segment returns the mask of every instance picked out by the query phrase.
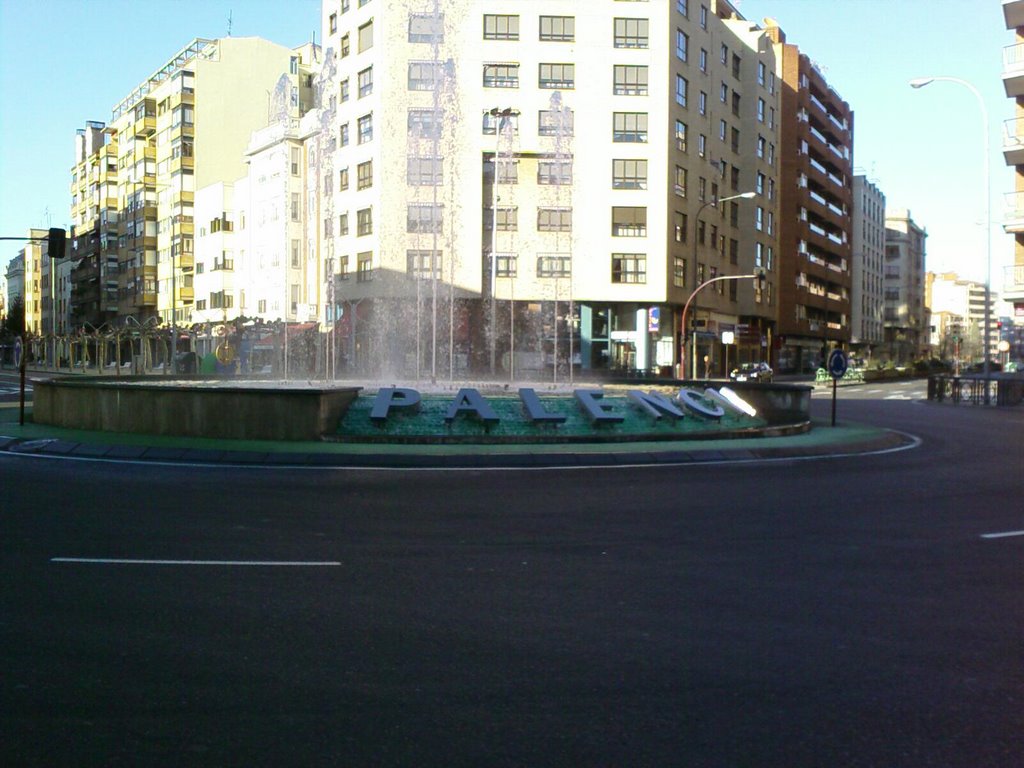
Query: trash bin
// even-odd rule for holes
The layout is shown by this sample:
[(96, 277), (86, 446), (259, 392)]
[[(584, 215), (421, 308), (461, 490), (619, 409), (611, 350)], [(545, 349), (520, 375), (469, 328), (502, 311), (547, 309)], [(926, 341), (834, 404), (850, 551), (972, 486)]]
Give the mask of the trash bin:
[(196, 353), (189, 351), (190, 352), (179, 353), (176, 358), (177, 372), (180, 374), (194, 374), (197, 372), (198, 364)]

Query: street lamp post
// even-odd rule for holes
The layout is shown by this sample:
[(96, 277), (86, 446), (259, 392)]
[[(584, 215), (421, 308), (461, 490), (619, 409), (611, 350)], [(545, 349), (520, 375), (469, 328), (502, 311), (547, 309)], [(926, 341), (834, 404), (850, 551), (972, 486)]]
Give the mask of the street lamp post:
[[(684, 309), (681, 319), (680, 331), (683, 342), (680, 363), (680, 371), (685, 373), (686, 349), (686, 325), (687, 309), (702, 286), (697, 285), (699, 246), (697, 235), (701, 215), (708, 206), (716, 206), (720, 203), (740, 199), (751, 199), (757, 196), (755, 192), (749, 191), (721, 198), (714, 198), (705, 202), (699, 207), (694, 220), (693, 241), (694, 291), (692, 291)], [(697, 346), (696, 323), (696, 306), (694, 306), (694, 316), (692, 333), (691, 352), (692, 359), (691, 376), (695, 379), (697, 366), (696, 353)]]
[(986, 201), (984, 225), (986, 241), (985, 251), (986, 265), (984, 323), (983, 373), (984, 377), (984, 404), (990, 405), (990, 381), (991, 369), (989, 361), (991, 325), (991, 196), (989, 134), (989, 117), (983, 98), (977, 88), (967, 81), (959, 78), (946, 76), (934, 76), (913, 79), (908, 83), (912, 88), (919, 89), (937, 81), (950, 82), (963, 86), (974, 94), (982, 115), (983, 125), (983, 175)]

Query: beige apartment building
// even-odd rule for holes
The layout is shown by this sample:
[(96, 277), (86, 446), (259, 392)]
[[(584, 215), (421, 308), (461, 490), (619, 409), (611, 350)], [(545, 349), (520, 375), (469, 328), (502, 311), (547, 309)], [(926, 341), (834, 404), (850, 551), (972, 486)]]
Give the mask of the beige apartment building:
[(1003, 151), (1006, 164), (1014, 168), (1014, 191), (1007, 194), (1007, 213), (1003, 228), (1015, 239), (1013, 265), (1007, 268), (1002, 280), (1003, 298), (1013, 305), (1015, 323), (1024, 323), (1024, 0), (1003, 0), (1002, 5), (1006, 28), (1015, 32), (1015, 42), (1004, 48), (1002, 77), (1006, 95), (1014, 101), (1014, 116), (1004, 122), (1003, 139)]
[[(309, 46), (294, 50), (257, 38), (225, 38), (217, 40), (194, 39), (114, 107), (110, 124), (90, 123), (79, 134), (72, 177), (75, 270), (72, 309), (77, 320), (170, 324), (191, 323), (196, 301), (196, 190), (245, 177), (247, 170), (245, 153), (252, 133), (283, 113), (296, 118), (312, 104), (312, 79), (307, 62)], [(198, 228), (205, 229), (214, 222), (231, 223), (231, 216), (221, 200), (213, 204), (214, 214), (204, 213)], [(229, 271), (234, 261), (223, 250), (210, 258), (210, 271)], [(209, 303), (213, 294), (237, 290), (221, 281), (199, 300)]]
[[(325, 283), (333, 298), (320, 317), (336, 312), (346, 360), (357, 370), (400, 370), (435, 376), (471, 372), (559, 378), (577, 370), (668, 371), (683, 361), (683, 342), (696, 332), (699, 375), (724, 373), (727, 350), (731, 361), (767, 359), (775, 332), (779, 211), (778, 138), (781, 120), (775, 51), (762, 30), (723, 0), (646, 3), (530, 0), (510, 4), (484, 0), (323, 0), (324, 65), (317, 80), (322, 132), (305, 146), (321, 261), (335, 278)], [(764, 268), (766, 280), (718, 281), (695, 296), (684, 334), (681, 311), (697, 286), (713, 278), (750, 274)]]

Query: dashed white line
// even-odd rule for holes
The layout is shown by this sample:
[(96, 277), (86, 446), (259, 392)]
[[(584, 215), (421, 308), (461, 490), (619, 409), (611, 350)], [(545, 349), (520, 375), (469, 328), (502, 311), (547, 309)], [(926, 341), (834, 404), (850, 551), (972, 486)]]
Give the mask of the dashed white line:
[(57, 563), (94, 564), (160, 565), (205, 566), (248, 566), (259, 567), (263, 566), (284, 567), (337, 567), (342, 564), (337, 561), (241, 561), (219, 560), (183, 560), (149, 559), (99, 558), (86, 558), (54, 557), (49, 561)]
[(980, 538), (987, 539), (993, 539), (1011, 537), (1020, 536), (1024, 536), (1024, 529), (1019, 531), (1016, 531), (982, 534)]

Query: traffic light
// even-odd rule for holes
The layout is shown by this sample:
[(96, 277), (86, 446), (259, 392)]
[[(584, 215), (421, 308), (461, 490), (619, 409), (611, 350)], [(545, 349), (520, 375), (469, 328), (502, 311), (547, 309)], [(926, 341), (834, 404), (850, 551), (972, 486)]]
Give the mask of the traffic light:
[(755, 269), (755, 290), (762, 290), (764, 286), (766, 279), (766, 271), (763, 267)]
[(66, 237), (66, 231), (61, 228), (50, 228), (48, 232), (48, 254), (51, 259), (61, 259), (65, 257)]

